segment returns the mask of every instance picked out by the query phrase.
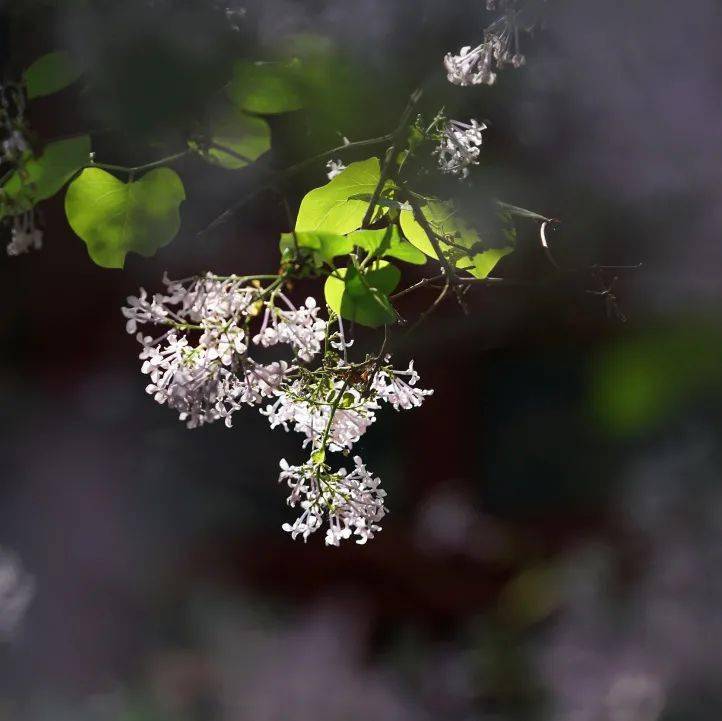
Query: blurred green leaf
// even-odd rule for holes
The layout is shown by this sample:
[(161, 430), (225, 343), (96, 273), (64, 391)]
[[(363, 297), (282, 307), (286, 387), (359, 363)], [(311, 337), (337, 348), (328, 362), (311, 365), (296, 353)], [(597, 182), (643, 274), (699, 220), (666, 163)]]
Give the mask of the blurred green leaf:
[(277, 114), (297, 110), (303, 107), (302, 90), (298, 75), (298, 64), (293, 62), (255, 62), (240, 60), (233, 65), (233, 77), (227, 89), (227, 94), (231, 101), (240, 109), (259, 114)]
[(558, 607), (561, 599), (559, 569), (555, 566), (548, 564), (541, 564), (524, 570), (509, 582), (500, 592), (498, 604), (500, 613), (504, 620), (511, 623), (517, 628), (525, 628), (542, 621), (554, 612)]
[(338, 270), (327, 278), (324, 290), (326, 301), (331, 309), (345, 319), (373, 328), (393, 322), (396, 316), (388, 296), (397, 286), (402, 275), (398, 269), (386, 261), (377, 261), (373, 267), (361, 273), (353, 266)]
[(718, 396), (722, 391), (722, 328), (691, 321), (684, 327), (670, 328), (636, 337), (608, 348), (595, 359), (591, 370), (590, 397), (595, 416), (608, 431), (621, 435), (633, 434), (657, 428), (678, 413), (686, 404), (708, 398), (711, 392)]
[(82, 71), (79, 65), (67, 51), (57, 51), (45, 55), (36, 60), (24, 73), (23, 77), (25, 82), (28, 99), (33, 99), (55, 93), (70, 85), (81, 76)]
[(109, 268), (122, 268), (127, 253), (132, 251), (147, 257), (154, 255), (157, 249), (169, 243), (176, 235), (180, 226), (179, 206), (186, 197), (182, 181), (174, 171), (166, 168), (152, 170), (137, 181), (125, 183), (98, 167), (85, 170), (68, 188), (65, 205), (68, 221), (74, 231), (87, 245), (89, 254), (96, 264)]
[(24, 177), (19, 171), (14, 172), (3, 187), (0, 197), (0, 218), (6, 215), (27, 211), (36, 203), (49, 198), (56, 194), (75, 173), (89, 162), (91, 143), (89, 136), (84, 135), (48, 143), (39, 157), (30, 159), (26, 164)]
[(548, 222), (551, 220), (535, 212), (501, 201), (496, 201), (501, 211), (513, 215), (543, 222)]
[(221, 147), (211, 147), (204, 156), (211, 162), (227, 169), (241, 169), (253, 162), (270, 149), (271, 145), (271, 132), (268, 123), (262, 118), (254, 117), (239, 111), (233, 107), (228, 107), (211, 121), (211, 143)]
[(296, 231), (311, 231), (320, 230), (333, 233), (345, 234), (360, 228), (369, 205), (367, 200), (355, 199), (351, 196), (373, 193), (380, 178), (380, 166), (378, 158), (373, 157), (363, 161), (355, 162), (325, 185), (309, 192), (302, 200), (296, 224)]

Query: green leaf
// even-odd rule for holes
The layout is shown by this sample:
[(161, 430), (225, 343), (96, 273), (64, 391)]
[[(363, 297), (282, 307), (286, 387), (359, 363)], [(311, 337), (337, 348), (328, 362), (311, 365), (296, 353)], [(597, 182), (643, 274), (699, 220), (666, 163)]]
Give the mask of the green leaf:
[(85, 170), (68, 188), (65, 203), (66, 215), (73, 230), (87, 245), (89, 254), (95, 263), (103, 267), (122, 268), (127, 253), (132, 251), (147, 257), (153, 256), (157, 249), (169, 243), (176, 235), (180, 226), (179, 206), (186, 196), (181, 179), (173, 170), (166, 168), (153, 169), (137, 181), (124, 183), (109, 173), (97, 168)]
[(496, 201), (501, 211), (509, 214), (527, 218), (543, 222), (548, 222), (551, 220), (535, 212), (501, 201)]
[[(423, 213), (431, 228), (438, 237), (442, 251), (448, 252), (457, 268), (467, 271), (473, 276), (479, 278), (486, 278), (500, 259), (514, 251), (513, 245), (496, 248), (486, 248), (477, 231), (459, 216), (453, 203), (429, 200), (422, 209)], [(405, 236), (411, 243), (428, 256), (436, 258), (436, 253), (424, 229), (416, 220), (412, 211), (403, 210), (400, 214), (401, 227)]]
[(296, 232), (281, 234), (280, 249), (283, 256), (293, 255), (297, 248), (303, 254), (311, 255), (314, 259), (316, 267), (320, 268), (323, 264), (333, 265), (333, 258), (348, 254), (354, 249), (354, 244), (351, 239), (341, 235), (323, 232)]
[(79, 66), (69, 53), (65, 51), (57, 51), (45, 55), (36, 60), (24, 73), (24, 77), (28, 98), (33, 99), (55, 93), (72, 84), (82, 73)]
[(324, 291), (327, 304), (337, 314), (348, 320), (374, 328), (394, 321), (397, 316), (387, 296), (397, 287), (401, 277), (400, 270), (386, 261), (377, 261), (373, 267), (360, 274), (354, 266), (338, 270), (327, 278)]
[(49, 143), (39, 157), (30, 159), (25, 166), (25, 172), (22, 178), (18, 171), (14, 172), (3, 187), (0, 196), (0, 217), (9, 214), (15, 214), (29, 210), (38, 202), (49, 198), (56, 194), (75, 173), (88, 163), (91, 146), (90, 136), (85, 135)]
[(211, 142), (233, 152), (226, 152), (217, 148), (212, 148), (204, 156), (211, 162), (222, 167), (233, 170), (245, 167), (256, 160), (271, 148), (271, 133), (269, 125), (264, 119), (251, 116), (230, 107), (211, 121)]
[(380, 179), (380, 166), (378, 158), (373, 157), (363, 161), (355, 162), (325, 185), (309, 192), (302, 200), (296, 224), (296, 230), (301, 231), (321, 230), (341, 234), (346, 234), (360, 228), (369, 205), (368, 200), (351, 197), (373, 193)]
[(227, 89), (227, 95), (236, 106), (243, 110), (260, 114), (276, 114), (297, 110), (303, 107), (302, 91), (294, 63), (269, 62), (255, 62), (240, 60), (234, 64), (232, 79)]
[(392, 257), (413, 264), (422, 265), (426, 263), (426, 257), (424, 253), (401, 237), (398, 227), (393, 224), (384, 229), (374, 230), (361, 230), (351, 233), (348, 237), (357, 246), (365, 250), (375, 258)]

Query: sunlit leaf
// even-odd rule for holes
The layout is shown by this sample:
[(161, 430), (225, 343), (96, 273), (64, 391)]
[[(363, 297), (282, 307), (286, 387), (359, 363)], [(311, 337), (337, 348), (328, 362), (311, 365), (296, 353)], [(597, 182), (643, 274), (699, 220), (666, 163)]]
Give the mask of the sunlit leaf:
[(412, 264), (421, 265), (426, 264), (426, 257), (423, 252), (401, 237), (398, 227), (393, 224), (384, 229), (374, 230), (361, 230), (351, 233), (348, 237), (357, 246), (362, 248), (375, 258), (392, 257)]
[(90, 137), (84, 135), (49, 143), (38, 158), (33, 158), (26, 162), (24, 177), (18, 172), (13, 173), (3, 187), (0, 199), (0, 216), (22, 212), (28, 210), (36, 203), (49, 198), (56, 194), (74, 174), (89, 162), (91, 144)]
[(298, 232), (281, 234), (280, 249), (283, 257), (295, 254), (297, 250), (302, 256), (305, 254), (314, 257), (316, 267), (320, 268), (324, 264), (333, 265), (333, 259), (351, 252), (354, 247), (353, 241), (345, 236), (320, 231), (322, 232)]
[(387, 296), (398, 286), (401, 276), (399, 269), (385, 261), (379, 261), (361, 274), (352, 266), (337, 271), (327, 278), (324, 289), (326, 301), (330, 308), (345, 319), (370, 327), (376, 327), (393, 322), (397, 317)]
[(294, 63), (270, 62), (255, 62), (240, 60), (234, 64), (233, 77), (227, 89), (228, 98), (240, 109), (259, 114), (278, 114), (300, 109), (303, 105), (302, 93)]
[(147, 257), (154, 255), (157, 249), (169, 243), (176, 235), (180, 226), (179, 206), (185, 198), (184, 187), (178, 175), (172, 169), (162, 168), (153, 170), (134, 182), (125, 183), (97, 167), (85, 170), (68, 188), (65, 204), (67, 218), (73, 230), (87, 245), (89, 254), (96, 264), (110, 268), (123, 268), (127, 252), (135, 252)]
[[(511, 245), (498, 248), (487, 248), (476, 230), (459, 215), (453, 203), (430, 200), (420, 209), (430, 227), (438, 238), (442, 251), (451, 253), (457, 267), (478, 278), (486, 278), (501, 259), (515, 250)], [(428, 256), (436, 258), (436, 253), (426, 231), (416, 220), (413, 211), (403, 210), (400, 214), (401, 227), (405, 236), (411, 243)]]
[(23, 74), (28, 98), (32, 99), (52, 94), (59, 91), (72, 84), (82, 73), (79, 65), (67, 51), (57, 51), (45, 55), (36, 60)]
[(368, 200), (351, 197), (373, 193), (380, 179), (380, 166), (378, 158), (370, 158), (364, 161), (353, 163), (328, 183), (309, 192), (303, 199), (300, 207), (296, 224), (296, 230), (301, 231), (321, 230), (344, 235), (357, 229), (361, 226), (369, 205)]

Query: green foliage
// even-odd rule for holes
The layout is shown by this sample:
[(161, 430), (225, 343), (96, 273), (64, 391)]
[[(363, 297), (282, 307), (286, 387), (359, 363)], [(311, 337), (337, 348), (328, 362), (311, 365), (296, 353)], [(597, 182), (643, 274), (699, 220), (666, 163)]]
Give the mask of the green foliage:
[(254, 62), (241, 60), (234, 63), (232, 80), (227, 88), (227, 95), (237, 107), (245, 111), (261, 114), (277, 114), (297, 110), (304, 106), (299, 78), (297, 63), (267, 62)]
[(402, 238), (397, 225), (391, 225), (384, 229), (372, 230), (359, 230), (349, 235), (349, 239), (353, 241), (354, 245), (363, 249), (372, 257), (376, 259), (387, 257), (392, 257), (416, 265), (425, 265), (426, 257), (424, 253), (407, 241)]
[(55, 93), (70, 85), (78, 79), (82, 72), (78, 63), (65, 51), (57, 51), (45, 55), (36, 60), (23, 74), (28, 98), (33, 99)]
[[(477, 231), (459, 216), (453, 203), (434, 200), (428, 200), (422, 209), (424, 217), (435, 234), (439, 237), (442, 250), (452, 258), (457, 268), (467, 271), (474, 277), (483, 278), (488, 276), (501, 258), (513, 252), (514, 248), (510, 245), (499, 248), (487, 248), (483, 243)], [(402, 210), (400, 214), (401, 227), (406, 238), (421, 251), (432, 258), (436, 258), (436, 254), (425, 230), (417, 221), (412, 210)]]
[(595, 359), (591, 377), (591, 400), (596, 418), (605, 429), (615, 435), (625, 436), (655, 429), (678, 413), (688, 403), (719, 396), (722, 392), (722, 330), (717, 326), (686, 318), (683, 325), (648, 333), (613, 345)]
[(89, 254), (96, 264), (109, 268), (123, 268), (126, 253), (133, 251), (147, 257), (153, 256), (157, 249), (169, 243), (176, 235), (180, 226), (179, 206), (185, 198), (184, 187), (178, 175), (167, 167), (151, 171), (137, 181), (124, 183), (100, 168), (88, 168), (68, 188), (65, 205), (68, 220), (73, 230), (87, 245)]
[(91, 146), (90, 136), (83, 135), (46, 144), (43, 154), (36, 158), (32, 158), (26, 162), (23, 171), (14, 171), (3, 187), (0, 196), (0, 218), (29, 210), (38, 202), (49, 198), (56, 194), (75, 173), (88, 163)]
[(333, 261), (336, 257), (349, 254), (354, 248), (353, 240), (344, 236), (320, 231), (321, 232), (297, 232), (281, 234), (280, 249), (283, 259), (293, 258), (298, 250), (301, 259), (311, 257), (315, 268), (319, 269), (325, 264), (333, 267)]
[(325, 185), (311, 191), (303, 198), (298, 214), (296, 225), (296, 231), (314, 231), (319, 230), (343, 235), (360, 228), (370, 203), (363, 196), (371, 196), (380, 180), (380, 164), (378, 158), (373, 157), (363, 161), (355, 162)]
[(326, 302), (333, 311), (345, 319), (374, 328), (394, 321), (397, 316), (387, 296), (397, 287), (401, 277), (400, 270), (386, 261), (376, 261), (372, 267), (361, 272), (354, 266), (338, 270), (327, 278), (324, 291)]
[(503, 213), (510, 216), (518, 216), (541, 222), (550, 221), (550, 219), (533, 211), (501, 201), (496, 201), (498, 206)]
[(204, 156), (211, 162), (222, 167), (233, 170), (242, 168), (253, 162), (270, 149), (271, 145), (271, 132), (268, 123), (263, 119), (241, 112), (234, 107), (228, 107), (214, 117), (211, 122), (211, 145), (216, 145), (231, 151), (230, 153), (212, 146)]

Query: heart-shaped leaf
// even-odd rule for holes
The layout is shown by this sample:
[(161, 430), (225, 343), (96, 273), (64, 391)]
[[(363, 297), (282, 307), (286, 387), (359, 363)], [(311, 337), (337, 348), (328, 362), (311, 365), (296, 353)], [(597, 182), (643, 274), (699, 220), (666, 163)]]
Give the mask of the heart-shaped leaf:
[(173, 170), (166, 168), (152, 170), (137, 181), (125, 183), (97, 167), (85, 170), (68, 188), (65, 204), (66, 215), (73, 230), (87, 245), (89, 254), (96, 264), (109, 268), (122, 268), (127, 252), (135, 252), (146, 257), (154, 255), (157, 249), (169, 243), (176, 235), (180, 226), (179, 206), (186, 196), (181, 179)]
[(85, 135), (48, 143), (39, 157), (30, 159), (25, 165), (25, 173), (23, 179), (18, 172), (13, 173), (4, 185), (0, 194), (0, 216), (28, 211), (36, 203), (51, 197), (56, 194), (77, 171), (89, 162), (91, 143), (89, 136)]
[(301, 88), (294, 63), (237, 61), (234, 65), (232, 79), (227, 89), (227, 94), (231, 101), (240, 109), (259, 114), (278, 114), (300, 109), (303, 105)]
[(52, 94), (61, 90), (73, 83), (81, 74), (81, 68), (67, 51), (57, 51), (45, 55), (37, 59), (23, 74), (28, 98), (33, 99)]
[(264, 119), (248, 115), (231, 106), (229, 106), (218, 113), (211, 121), (211, 147), (204, 157), (213, 163), (222, 167), (233, 170), (245, 167), (256, 160), (271, 148), (271, 133), (269, 125)]
[(351, 239), (341, 235), (323, 232), (295, 232), (282, 234), (280, 245), (282, 256), (295, 253), (297, 249), (301, 255), (309, 254), (315, 259), (315, 265), (318, 269), (324, 264), (333, 265), (333, 258), (348, 254), (353, 250), (354, 244)]
[[(486, 248), (477, 231), (459, 216), (453, 203), (430, 200), (422, 208), (422, 213), (439, 240), (442, 250), (450, 253), (457, 267), (468, 272), (473, 276), (479, 278), (486, 278), (501, 258), (513, 252), (514, 247), (510, 245), (499, 248)], [(436, 253), (425, 230), (416, 220), (413, 211), (402, 210), (400, 214), (401, 227), (405, 236), (411, 243), (428, 256), (436, 258)], [(509, 240), (514, 236), (508, 235)]]
[(372, 194), (380, 180), (380, 164), (377, 158), (373, 157), (366, 160), (353, 163), (328, 183), (309, 192), (303, 199), (300, 207), (296, 224), (296, 231), (312, 231), (319, 230), (343, 235), (358, 229), (361, 225), (369, 205), (368, 200), (351, 197)]
[(359, 230), (347, 236), (355, 245), (365, 250), (374, 258), (392, 257), (412, 264), (421, 265), (426, 264), (426, 257), (424, 253), (407, 241), (402, 238), (397, 225), (391, 225), (384, 229), (374, 230)]
[(326, 301), (331, 309), (345, 319), (373, 328), (393, 322), (397, 316), (387, 296), (397, 287), (401, 277), (400, 270), (386, 261), (377, 261), (373, 267), (361, 273), (353, 266), (338, 270), (327, 278), (324, 290)]

